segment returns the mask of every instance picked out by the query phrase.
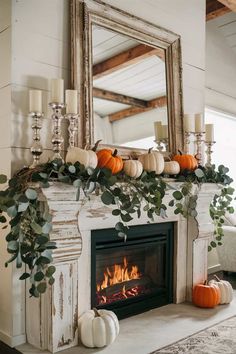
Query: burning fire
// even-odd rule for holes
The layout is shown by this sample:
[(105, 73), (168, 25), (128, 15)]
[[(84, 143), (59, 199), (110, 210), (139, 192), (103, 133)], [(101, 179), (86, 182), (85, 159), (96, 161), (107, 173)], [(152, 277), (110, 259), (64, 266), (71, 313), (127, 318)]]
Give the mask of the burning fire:
[[(112, 269), (111, 269), (107, 267), (105, 272), (104, 273), (104, 278), (101, 284), (97, 284), (97, 292), (98, 292), (108, 287), (116, 284), (121, 283), (135, 279), (140, 279), (141, 275), (139, 271), (138, 266), (134, 265), (130, 267), (132, 268), (129, 271), (128, 267), (128, 263), (126, 257), (124, 257), (123, 260), (123, 264), (121, 265), (115, 264)], [(125, 287), (124, 285), (122, 292), (124, 295), (125, 293)]]

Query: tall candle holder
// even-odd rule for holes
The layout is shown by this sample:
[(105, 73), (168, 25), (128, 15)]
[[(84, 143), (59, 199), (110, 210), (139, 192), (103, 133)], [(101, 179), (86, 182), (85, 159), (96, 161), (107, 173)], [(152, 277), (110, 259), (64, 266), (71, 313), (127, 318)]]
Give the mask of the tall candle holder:
[(53, 112), (52, 117), (53, 125), (53, 129), (52, 142), (54, 154), (53, 156), (53, 160), (55, 159), (59, 159), (63, 160), (62, 156), (61, 155), (62, 145), (64, 141), (64, 140), (61, 133), (61, 123), (63, 118), (62, 111), (62, 109), (66, 106), (62, 103), (52, 102), (48, 104), (51, 108)]
[(68, 132), (69, 130), (69, 147), (75, 147), (76, 143), (77, 143), (76, 134), (78, 130), (78, 114), (71, 114), (69, 113), (65, 115), (65, 119), (66, 117), (69, 121)]
[(30, 112), (30, 116), (33, 120), (32, 128), (33, 132), (33, 144), (31, 148), (31, 152), (33, 157), (33, 162), (30, 167), (30, 168), (34, 168), (35, 167), (39, 164), (40, 158), (41, 155), (43, 151), (42, 146), (40, 142), (40, 131), (42, 127), (41, 120), (41, 119), (43, 116), (43, 114), (39, 112)]
[(217, 142), (213, 141), (205, 141), (205, 144), (207, 148), (206, 151), (207, 156), (207, 160), (206, 167), (208, 167), (212, 166), (212, 152), (213, 154), (212, 146)]
[(155, 142), (157, 146), (156, 147), (157, 150), (161, 152), (166, 151), (168, 151), (168, 138), (162, 138), (158, 140), (154, 140), (154, 142)]
[(169, 142), (168, 138), (163, 138), (162, 137), (161, 142), (164, 146), (164, 151), (168, 151), (169, 147), (168, 142), (169, 144)]
[(185, 150), (186, 154), (189, 154), (190, 152), (190, 137), (192, 134), (192, 132), (185, 131)]
[(195, 156), (198, 162), (198, 165), (202, 165), (202, 142), (204, 142), (203, 135), (204, 137), (205, 132), (194, 132), (193, 134), (195, 135), (196, 139), (195, 143), (196, 143), (197, 148), (196, 150), (196, 154)]

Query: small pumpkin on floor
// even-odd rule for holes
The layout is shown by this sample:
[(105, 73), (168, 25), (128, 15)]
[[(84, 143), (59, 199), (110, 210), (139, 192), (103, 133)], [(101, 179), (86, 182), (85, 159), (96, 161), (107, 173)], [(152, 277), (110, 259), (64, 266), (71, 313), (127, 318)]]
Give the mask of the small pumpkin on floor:
[(213, 284), (219, 287), (220, 293), (221, 295), (220, 304), (229, 304), (233, 299), (233, 290), (232, 286), (229, 282), (225, 280), (221, 280), (218, 276), (214, 275), (215, 279), (210, 280), (209, 283), (209, 284)]
[(104, 310), (98, 310), (95, 308), (86, 312), (81, 316), (79, 320), (80, 328), (80, 338), (83, 345), (87, 347), (92, 348), (96, 347), (99, 348), (110, 345), (115, 340), (119, 333), (119, 322), (116, 315), (112, 311)]
[(202, 308), (213, 308), (219, 304), (220, 302), (220, 296), (221, 296), (219, 287), (216, 285), (211, 283), (211, 284), (207, 283), (205, 280), (204, 284), (197, 284), (193, 289), (192, 300), (195, 305)]

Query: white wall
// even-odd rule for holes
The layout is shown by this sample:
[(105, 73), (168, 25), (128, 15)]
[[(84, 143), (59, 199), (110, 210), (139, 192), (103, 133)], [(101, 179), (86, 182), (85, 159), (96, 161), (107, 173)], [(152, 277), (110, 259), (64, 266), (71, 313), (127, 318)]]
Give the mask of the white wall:
[[(70, 69), (69, 64), (69, 0), (0, 0), (0, 138), (0, 173), (12, 174), (18, 169), (30, 163), (32, 158), (29, 150), (32, 142), (31, 120), (28, 116), (28, 89), (43, 89), (45, 119), (41, 135), (44, 148), (46, 149), (42, 157), (44, 162), (51, 154), (50, 130), (51, 132), (50, 112), (47, 107), (49, 100), (49, 79), (60, 77), (65, 79), (65, 89), (69, 86)], [(25, 342), (25, 311), (24, 306), (25, 300), (24, 283), (18, 280), (19, 275), (11, 265), (5, 270), (4, 261), (10, 257), (5, 250), (6, 246), (2, 232), (0, 238), (0, 277), (1, 281), (0, 292), (0, 339), (12, 346)], [(63, 129), (64, 135), (67, 140), (67, 123), (63, 122)]]
[(227, 112), (236, 114), (236, 54), (226, 41), (226, 38), (223, 36), (221, 31), (217, 27), (215, 21), (208, 21), (206, 28), (206, 105)]
[[(42, 139), (45, 150), (44, 161), (50, 154), (50, 114), (47, 108), (47, 104), (49, 100), (49, 79), (57, 77), (65, 78), (65, 87), (69, 86), (70, 69), (69, 64), (69, 0), (0, 0), (0, 142), (0, 159), (1, 171), (10, 174), (10, 170), (14, 171), (31, 161), (30, 149), (32, 136), (31, 122), (28, 116), (28, 90), (32, 88), (43, 90), (45, 119), (43, 124)], [(205, 0), (129, 0), (106, 0), (106, 2), (154, 23), (182, 35), (184, 104), (185, 112), (203, 112), (204, 103), (205, 49)], [(10, 270), (4, 270), (2, 264), (6, 256), (4, 241), (0, 237), (0, 272), (1, 276), (0, 299), (0, 338), (13, 345), (24, 341), (24, 293), (14, 271), (14, 277)], [(66, 129), (66, 124), (62, 124), (64, 133)]]

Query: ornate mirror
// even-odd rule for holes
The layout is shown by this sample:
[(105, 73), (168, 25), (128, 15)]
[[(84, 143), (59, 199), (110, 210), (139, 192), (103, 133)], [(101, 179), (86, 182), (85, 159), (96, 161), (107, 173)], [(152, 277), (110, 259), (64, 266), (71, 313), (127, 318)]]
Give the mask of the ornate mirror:
[(103, 145), (116, 146), (124, 154), (138, 153), (148, 148), (157, 146), (154, 140), (169, 139), (167, 148), (171, 153), (183, 148), (181, 59), (180, 37), (176, 34), (147, 22), (108, 5), (99, 0), (71, 0), (72, 18), (72, 85), (80, 91), (80, 113), (79, 146), (92, 145), (101, 138)]

